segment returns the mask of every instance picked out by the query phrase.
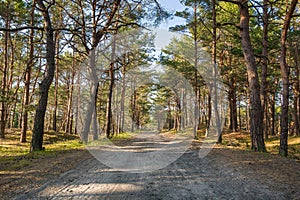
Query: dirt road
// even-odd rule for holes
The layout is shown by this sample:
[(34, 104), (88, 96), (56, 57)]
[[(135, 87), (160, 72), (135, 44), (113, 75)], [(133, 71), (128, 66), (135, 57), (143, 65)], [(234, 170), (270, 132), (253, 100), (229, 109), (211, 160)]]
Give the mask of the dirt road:
[[(73, 169), (63, 174), (58, 178), (48, 182), (38, 189), (27, 194), (16, 197), (16, 199), (130, 199), (221, 199), (299, 199), (300, 195), (299, 184), (300, 186), (300, 164), (291, 160), (270, 155), (259, 154), (215, 147), (205, 158), (199, 158), (197, 145), (192, 146), (181, 156), (176, 161), (164, 168), (144, 173), (130, 173), (114, 169), (103, 164), (94, 158), (85, 161), (80, 163)], [(135, 146), (134, 151), (138, 153), (150, 151), (152, 152), (166, 145), (166, 140), (143, 137), (126, 143), (123, 147), (130, 149)]]

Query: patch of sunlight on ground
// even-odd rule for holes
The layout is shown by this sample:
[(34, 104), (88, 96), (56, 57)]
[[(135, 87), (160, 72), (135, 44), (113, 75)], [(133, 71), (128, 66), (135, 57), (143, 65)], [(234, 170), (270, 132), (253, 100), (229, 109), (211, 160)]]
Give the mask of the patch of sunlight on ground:
[(45, 151), (39, 151), (31, 153), (29, 151), (32, 134), (31, 130), (27, 132), (26, 139), (27, 142), (23, 143), (20, 142), (20, 129), (11, 129), (13, 130), (8, 130), (6, 134), (6, 138), (0, 140), (0, 171), (4, 170), (9, 168), (10, 170), (17, 169), (24, 167), (29, 165), (32, 159), (36, 159), (51, 156), (56, 156), (56, 154), (66, 151), (77, 149), (83, 149), (83, 145), (79, 141), (79, 137), (76, 135), (69, 134), (61, 132), (45, 131), (44, 136), (44, 143)]

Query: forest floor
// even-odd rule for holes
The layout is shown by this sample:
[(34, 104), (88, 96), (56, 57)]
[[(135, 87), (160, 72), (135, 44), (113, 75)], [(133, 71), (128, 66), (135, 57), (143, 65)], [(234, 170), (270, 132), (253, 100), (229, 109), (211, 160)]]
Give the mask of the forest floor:
[[(161, 169), (143, 173), (132, 173), (116, 170), (101, 163), (86, 150), (82, 148), (59, 152), (54, 155), (31, 159), (28, 165), (11, 170), (0, 161), (0, 199), (217, 199), (299, 199), (300, 195), (299, 187), (300, 183), (300, 164), (297, 155), (292, 159), (266, 153), (257, 153), (243, 149), (248, 143), (247, 134), (238, 133), (224, 134), (224, 145), (215, 145), (208, 155), (202, 158), (199, 157), (199, 149), (203, 148), (200, 142), (193, 142), (183, 154), (171, 164)], [(171, 139), (166, 135), (155, 139), (151, 137), (145, 138), (134, 138), (117, 142), (123, 148), (134, 148), (135, 153), (142, 154), (150, 150), (154, 151)], [(276, 146), (275, 141), (270, 139), (267, 145)]]

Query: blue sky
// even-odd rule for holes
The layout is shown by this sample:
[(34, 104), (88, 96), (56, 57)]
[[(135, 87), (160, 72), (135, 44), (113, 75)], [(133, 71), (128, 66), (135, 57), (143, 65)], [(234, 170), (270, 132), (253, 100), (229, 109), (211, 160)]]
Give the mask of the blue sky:
[[(179, 11), (184, 10), (184, 6), (181, 4), (179, 0), (158, 0), (158, 1), (161, 5), (163, 7), (170, 12)], [(175, 25), (184, 24), (185, 20), (181, 18), (176, 17), (175, 16), (173, 20), (170, 19), (165, 22), (163, 22), (160, 26), (161, 29), (168, 29), (170, 27)]]
[[(169, 32), (169, 27), (175, 26), (176, 25), (185, 24), (185, 20), (181, 18), (175, 17), (172, 18), (174, 19), (169, 19), (164, 22), (162, 22), (158, 28), (153, 30), (156, 34), (156, 38), (155, 45), (157, 49), (157, 53), (159, 53), (161, 49), (168, 45), (172, 37), (179, 37), (181, 36), (177, 33), (175, 33)], [(184, 10), (184, 6), (181, 4), (179, 0), (158, 0), (158, 1), (161, 5), (164, 8), (171, 13), (174, 13), (174, 11), (179, 11)]]

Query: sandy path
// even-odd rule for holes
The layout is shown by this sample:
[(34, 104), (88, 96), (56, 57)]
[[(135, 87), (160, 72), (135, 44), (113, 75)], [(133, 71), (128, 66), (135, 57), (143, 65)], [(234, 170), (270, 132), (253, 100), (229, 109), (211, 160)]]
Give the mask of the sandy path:
[[(78, 164), (77, 167), (63, 174), (58, 178), (48, 182), (40, 188), (25, 195), (19, 196), (15, 199), (127, 199), (238, 199), (296, 199), (300, 197), (300, 192), (298, 187), (300, 184), (300, 164), (294, 161), (269, 155), (256, 154), (228, 149), (217, 148), (212, 150), (209, 155), (203, 158), (199, 158), (197, 148), (190, 148), (177, 160), (163, 169), (145, 173), (131, 173), (119, 171), (106, 166), (93, 158)], [(140, 144), (138, 151), (144, 151), (153, 147), (157, 148), (158, 144), (164, 144), (165, 140), (154, 140), (150, 138), (135, 139), (126, 144), (128, 148)]]

